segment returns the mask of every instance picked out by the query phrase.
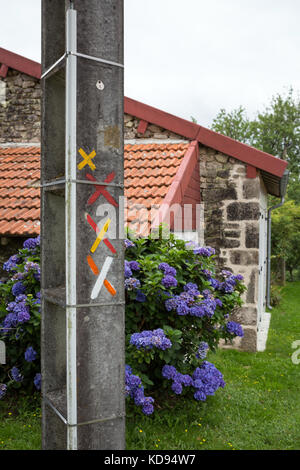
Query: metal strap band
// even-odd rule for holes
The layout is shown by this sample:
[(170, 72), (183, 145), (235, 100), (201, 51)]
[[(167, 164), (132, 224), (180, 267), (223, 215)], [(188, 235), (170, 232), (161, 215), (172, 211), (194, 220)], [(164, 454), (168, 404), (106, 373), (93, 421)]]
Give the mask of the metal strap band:
[(41, 75), (41, 79), (45, 78), (48, 74), (52, 71), (63, 61), (64, 61), (67, 55), (66, 51), (60, 59), (59, 59), (51, 66)]
[(96, 307), (105, 306), (105, 307), (121, 305), (125, 305), (125, 302), (118, 302), (114, 303), (110, 302), (112, 303), (103, 303), (85, 304), (70, 305), (66, 304), (65, 307), (68, 308), (81, 308), (92, 307)]
[(28, 184), (28, 187), (39, 188), (45, 188), (58, 185), (62, 185), (66, 183), (86, 184), (90, 185), (105, 186), (124, 188), (124, 184), (118, 183), (110, 183), (94, 181), (89, 181), (73, 179), (67, 179), (65, 180), (61, 180), (53, 181), (46, 183), (42, 184), (38, 184), (32, 183), (34, 184)]
[(84, 58), (85, 59), (94, 61), (99, 62), (106, 65), (116, 66), (117, 67), (124, 68), (124, 64), (121, 64), (116, 62), (103, 59), (77, 52), (75, 52), (69, 51), (71, 52), (67, 52), (67, 54), (74, 55), (80, 58)]
[(82, 308), (103, 307), (111, 307), (121, 305), (125, 305), (125, 302), (119, 302), (111, 303), (113, 302), (103, 303), (83, 304), (79, 304), (73, 305), (67, 304), (59, 299), (54, 299), (56, 298), (48, 296), (43, 294), (42, 298), (50, 303), (52, 303), (56, 305), (58, 305), (64, 308)]
[(57, 67), (65, 60), (68, 55), (73, 55), (77, 57), (98, 62), (107, 65), (115, 66), (117, 67), (124, 68), (124, 64), (121, 64), (116, 62), (103, 59), (77, 52), (67, 51), (66, 51), (60, 59), (59, 59), (53, 64), (41, 75), (41, 79), (45, 78), (46, 77)]
[(53, 404), (48, 398), (43, 396), (44, 397), (42, 397), (45, 402), (56, 414), (63, 422), (66, 426), (70, 427), (74, 427), (88, 425), (93, 424), (100, 423), (112, 420), (124, 418), (126, 417), (126, 414), (113, 415), (109, 417), (96, 419), (83, 422), (74, 424), (68, 422), (67, 420)]

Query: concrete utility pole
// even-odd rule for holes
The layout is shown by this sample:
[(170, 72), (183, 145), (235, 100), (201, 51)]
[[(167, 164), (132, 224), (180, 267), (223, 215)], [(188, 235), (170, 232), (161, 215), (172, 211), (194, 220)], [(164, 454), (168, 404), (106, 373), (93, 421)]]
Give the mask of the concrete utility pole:
[(124, 273), (123, 223), (119, 221), (119, 212), (123, 212), (120, 202), (124, 192), (123, 179), (123, 0), (42, 0), (42, 73), (43, 95), (42, 118), (42, 161), (41, 182), (42, 204), (41, 226), (42, 266), (42, 384), (43, 406), (43, 449), (125, 449), (124, 340)]

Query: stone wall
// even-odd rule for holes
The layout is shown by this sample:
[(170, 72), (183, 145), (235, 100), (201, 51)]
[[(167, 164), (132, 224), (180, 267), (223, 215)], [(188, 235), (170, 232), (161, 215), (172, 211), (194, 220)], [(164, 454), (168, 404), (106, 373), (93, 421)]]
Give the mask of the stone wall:
[(17, 143), (40, 142), (40, 103), (41, 93), (40, 80), (29, 76), (11, 69), (9, 69), (6, 78), (0, 78), (1, 82), (0, 119), (0, 143), (8, 143), (12, 142)]
[(145, 133), (138, 133), (138, 128), (140, 120), (137, 118), (127, 114), (124, 114), (124, 137), (125, 141), (135, 139), (149, 139), (147, 138), (156, 139), (163, 139), (186, 140), (184, 137), (180, 136), (158, 126), (152, 124), (148, 124)]
[[(6, 78), (0, 78), (1, 83), (0, 92), (0, 143), (6, 143), (13, 142), (15, 143), (40, 142), (40, 123), (41, 113), (40, 109), (41, 93), (40, 80), (21, 73), (15, 70), (9, 69)], [(158, 126), (151, 124), (148, 125), (144, 133), (137, 132), (140, 120), (128, 114), (124, 114), (124, 136), (125, 140), (141, 139), (168, 139), (185, 140), (180, 136)]]
[(257, 315), (259, 248), (260, 176), (250, 179), (246, 177), (246, 165), (235, 159), (203, 146), (200, 146), (200, 155), (201, 199), (204, 205), (205, 244), (215, 248), (219, 256), (219, 267), (230, 270), (236, 274), (243, 274), (247, 290), (243, 295), (244, 305), (234, 313), (233, 320), (243, 324), (244, 337), (235, 339), (234, 347), (250, 351), (256, 351), (257, 333)]

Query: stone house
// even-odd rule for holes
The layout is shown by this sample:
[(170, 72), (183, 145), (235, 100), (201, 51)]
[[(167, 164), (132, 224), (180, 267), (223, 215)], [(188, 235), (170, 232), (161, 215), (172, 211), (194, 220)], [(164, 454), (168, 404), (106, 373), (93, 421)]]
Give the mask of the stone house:
[[(198, 125), (126, 97), (124, 101), (125, 175), (125, 193), (129, 202), (127, 218), (134, 228), (145, 222), (144, 228), (155, 221), (170, 222), (173, 231), (182, 223), (182, 209), (187, 206), (189, 210), (188, 217), (184, 217), (184, 231), (186, 239), (198, 237), (199, 242), (216, 248), (219, 266), (243, 275), (248, 289), (244, 296), (244, 305), (234, 316), (243, 326), (245, 334), (243, 338), (237, 338), (235, 347), (251, 351), (264, 349), (269, 317), (266, 313), (267, 237), (267, 195), (271, 194), (279, 198), (284, 196), (287, 162), (236, 141)], [(39, 231), (39, 188), (33, 184), (39, 182), (40, 156), (40, 65), (32, 61), (0, 48), (0, 237), (1, 249), (0, 262), (4, 261), (26, 237), (38, 235)], [(145, 221), (136, 215), (140, 206), (146, 207)], [(166, 207), (177, 206), (178, 212), (168, 213)], [(155, 211), (148, 215), (154, 206)]]

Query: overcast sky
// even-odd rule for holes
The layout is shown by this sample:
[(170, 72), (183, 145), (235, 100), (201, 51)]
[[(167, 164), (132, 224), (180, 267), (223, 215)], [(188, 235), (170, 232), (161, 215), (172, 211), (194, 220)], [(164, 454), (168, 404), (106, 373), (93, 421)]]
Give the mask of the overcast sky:
[[(250, 117), (269, 103), (272, 95), (285, 92), (291, 85), (296, 92), (300, 91), (300, 0), (125, 0), (125, 95), (187, 119), (195, 117), (200, 124), (208, 127), (220, 109), (232, 110), (242, 104), (246, 108)], [(40, 0), (0, 0), (0, 46), (40, 62)]]

